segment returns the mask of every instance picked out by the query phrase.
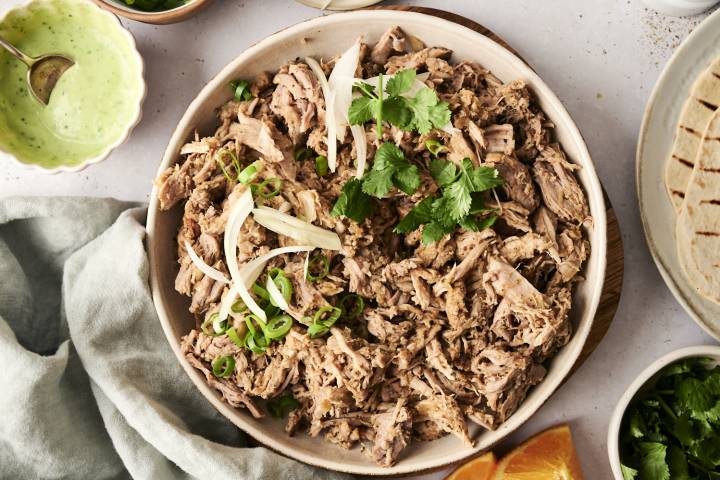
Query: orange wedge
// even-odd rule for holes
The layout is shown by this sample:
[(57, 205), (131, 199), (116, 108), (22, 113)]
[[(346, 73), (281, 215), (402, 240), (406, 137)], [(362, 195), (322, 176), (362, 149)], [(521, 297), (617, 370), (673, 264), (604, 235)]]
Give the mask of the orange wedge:
[(568, 425), (562, 425), (543, 432), (531, 438), (516, 448), (503, 458), (498, 465), (495, 475), (495, 480), (582, 480), (583, 476), (573, 443), (571, 433)]
[(467, 462), (459, 467), (448, 476), (445, 480), (492, 480), (497, 463), (496, 458), (493, 452), (489, 452)]

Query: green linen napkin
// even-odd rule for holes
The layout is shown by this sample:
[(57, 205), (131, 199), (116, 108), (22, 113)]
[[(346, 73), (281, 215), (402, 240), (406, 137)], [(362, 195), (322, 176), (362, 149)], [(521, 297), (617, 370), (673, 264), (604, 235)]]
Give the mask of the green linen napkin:
[(178, 363), (164, 337), (152, 303), (148, 282), (148, 260), (143, 247), (145, 208), (106, 198), (0, 198), (0, 479), (66, 478), (95, 480), (133, 477), (137, 479), (292, 479), (344, 477), (295, 462), (263, 448), (246, 448), (244, 436), (201, 396)]

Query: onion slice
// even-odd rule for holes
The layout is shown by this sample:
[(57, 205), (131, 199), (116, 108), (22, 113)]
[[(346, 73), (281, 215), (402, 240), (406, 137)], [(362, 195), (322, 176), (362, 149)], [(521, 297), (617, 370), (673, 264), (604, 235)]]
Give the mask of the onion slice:
[(356, 177), (359, 179), (363, 177), (367, 161), (367, 138), (365, 130), (362, 125), (352, 125), (350, 128), (354, 141), (356, 149), (357, 161)]
[(327, 134), (328, 160), (328, 166), (331, 172), (335, 172), (337, 164), (337, 140), (334, 99), (336, 94), (331, 90), (326, 77), (319, 63), (312, 58), (306, 57), (306, 62), (318, 79), (325, 99), (326, 107), (326, 112), (325, 117)]
[(334, 105), (335, 109), (335, 119), (337, 126), (337, 137), (340, 142), (345, 138), (345, 129), (349, 124), (348, 111), (352, 103), (354, 78), (358, 65), (360, 53), (360, 38), (338, 58), (328, 79), (329, 88), (335, 93)]
[(278, 307), (284, 311), (288, 311), (289, 306), (282, 293), (273, 280), (272, 280), (268, 274), (268, 278), (266, 284), (266, 289), (269, 295)]
[(254, 220), (261, 225), (276, 233), (287, 236), (301, 243), (319, 248), (331, 250), (339, 250), (343, 247), (339, 237), (335, 232), (321, 228), (292, 216), (271, 208), (261, 206), (252, 211)]
[(211, 278), (219, 282), (228, 284), (230, 282), (222, 272), (210, 266), (203, 261), (196, 253), (193, 249), (192, 246), (188, 240), (185, 240), (185, 247), (188, 254), (192, 262), (202, 273)]
[(230, 210), (224, 234), (224, 250), (227, 266), (233, 283), (238, 283), (241, 278), (237, 258), (238, 237), (243, 224), (251, 212), (254, 205), (250, 188), (248, 186), (235, 203)]

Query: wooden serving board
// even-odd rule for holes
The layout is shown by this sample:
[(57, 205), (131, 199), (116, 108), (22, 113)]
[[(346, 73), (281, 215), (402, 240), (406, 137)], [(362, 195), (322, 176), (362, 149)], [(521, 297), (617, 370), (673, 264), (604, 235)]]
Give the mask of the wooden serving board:
[[(618, 307), (620, 300), (624, 274), (624, 256), (622, 239), (618, 221), (607, 194), (605, 194), (605, 199), (607, 222), (607, 263), (605, 280), (599, 306), (590, 332), (584, 348), (566, 380), (580, 367), (602, 341), (612, 322)], [(376, 6), (366, 8), (416, 12), (431, 15), (451, 21), (473, 30), (495, 41), (527, 63), (519, 53), (503, 39), (490, 30), (478, 23), (465, 17), (447, 11), (431, 8), (407, 6)]]

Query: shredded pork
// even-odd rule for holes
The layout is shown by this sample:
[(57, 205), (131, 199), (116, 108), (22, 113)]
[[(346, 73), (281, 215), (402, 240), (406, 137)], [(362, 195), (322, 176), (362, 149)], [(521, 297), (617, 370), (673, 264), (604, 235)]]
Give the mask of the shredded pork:
[[(412, 440), (433, 440), (449, 433), (466, 445), (474, 444), (467, 422), (494, 430), (514, 413), (531, 387), (544, 380), (546, 363), (569, 339), (573, 330), (569, 317), (572, 291), (591, 249), (582, 224), (590, 220), (587, 199), (561, 146), (551, 142), (552, 127), (521, 80), (505, 84), (474, 62), (452, 63), (450, 49), (424, 46), (394, 26), (373, 46), (363, 46), (359, 71), (365, 78), (382, 71), (390, 74), (409, 67), (430, 74), (427, 82), (451, 108), (453, 133), (437, 130), (422, 136), (387, 127), (384, 140), (395, 141), (409, 160), (421, 169), (422, 185), (414, 197), (395, 192), (362, 224), (329, 215), (342, 187), (355, 173), (355, 150), (349, 135), (338, 147), (338, 169), (334, 174), (318, 177), (313, 160), (295, 161), (293, 150), (304, 146), (326, 155), (325, 102), (318, 81), (308, 66), (297, 60), (255, 80), (250, 89), (255, 99), (229, 102), (218, 110), (220, 125), (214, 136), (193, 139), (182, 150), (178, 163), (160, 175), (157, 180), (161, 209), (184, 208), (178, 236), (176, 291), (191, 298), (190, 309), (199, 324), (181, 341), (184, 354), (231, 406), (247, 409), (255, 418), (264, 416), (264, 401), (290, 393), (300, 403), (287, 419), (287, 434), (321, 435), (342, 448), (362, 447), (377, 464), (391, 466)], [(245, 187), (225, 177), (217, 162), (232, 170), (229, 155), (217, 157), (220, 149), (232, 151), (244, 166), (259, 158), (266, 162), (257, 179), (281, 178), (282, 192), (263, 203), (338, 233), (343, 245), (341, 252), (327, 252), (331, 271), (322, 281), (314, 283), (304, 279), (304, 253), (278, 256), (267, 266), (282, 268), (294, 286), (289, 312), (296, 321), (288, 335), (259, 355), (237, 346), (225, 336), (208, 336), (198, 326), (215, 311), (228, 286), (205, 276), (193, 266), (183, 245), (187, 239), (205, 262), (227, 275), (222, 247), (227, 213)], [(418, 200), (438, 190), (427, 170), (431, 158), (423, 144), (433, 138), (448, 146), (447, 158), (458, 163), (468, 157), (474, 164), (496, 167), (505, 185), (486, 197), (486, 202), (500, 217), (493, 227), (476, 233), (459, 229), (434, 244), (421, 244), (419, 231), (401, 236), (391, 230)], [(349, 292), (365, 297), (365, 307), (359, 318), (338, 321), (325, 337), (309, 338), (306, 317), (325, 305), (336, 305), (341, 294)], [(249, 218), (242, 227), (237, 257), (241, 264), (273, 248), (295, 243), (264, 228)], [(235, 357), (235, 371), (224, 379), (212, 374), (212, 360), (224, 355)], [(365, 125), (370, 160), (381, 142), (372, 123)], [(232, 323), (241, 332), (245, 324), (234, 316)], [(328, 74), (334, 63), (322, 64)]]

